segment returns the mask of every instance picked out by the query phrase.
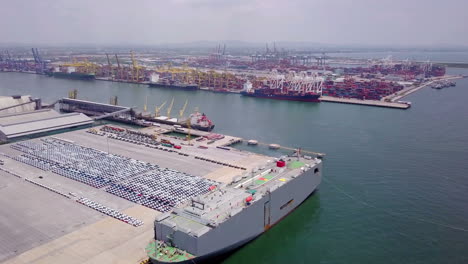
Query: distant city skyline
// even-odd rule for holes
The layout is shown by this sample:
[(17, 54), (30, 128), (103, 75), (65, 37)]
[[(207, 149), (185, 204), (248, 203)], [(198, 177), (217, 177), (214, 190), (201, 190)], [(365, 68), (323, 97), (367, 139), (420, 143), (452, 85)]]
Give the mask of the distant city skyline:
[(396, 0), (373, 1), (369, 0), (297, 0), (293, 1), (267, 0), (169, 0), (165, 1), (153, 0), (122, 1), (116, 0), (93, 1), (89, 0), (73, 1), (46, 0), (38, 1), (17, 0), (13, 1), (0, 0), (3, 12), (0, 18), (0, 43), (23, 43), (56, 45), (79, 44), (114, 45), (137, 44), (146, 45), (172, 43), (187, 43), (203, 41), (223, 42), (229, 40), (253, 43), (278, 42), (300, 42), (330, 45), (411, 46), (447, 46), (468, 47), (468, 20), (465, 12), (468, 8), (468, 1), (459, 0), (437, 1), (414, 0), (410, 1)]

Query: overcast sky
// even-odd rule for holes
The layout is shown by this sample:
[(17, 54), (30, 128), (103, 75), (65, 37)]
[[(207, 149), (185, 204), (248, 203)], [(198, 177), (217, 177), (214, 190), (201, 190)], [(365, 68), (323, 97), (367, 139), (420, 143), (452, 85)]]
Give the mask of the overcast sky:
[(334, 44), (407, 45), (435, 45), (448, 44), (468, 46), (468, 0), (279, 0), (107, 0), (0, 0), (0, 43), (27, 43), (50, 44), (86, 43), (95, 44), (152, 44), (177, 42), (237, 40), (254, 42), (289, 41), (307, 41)]

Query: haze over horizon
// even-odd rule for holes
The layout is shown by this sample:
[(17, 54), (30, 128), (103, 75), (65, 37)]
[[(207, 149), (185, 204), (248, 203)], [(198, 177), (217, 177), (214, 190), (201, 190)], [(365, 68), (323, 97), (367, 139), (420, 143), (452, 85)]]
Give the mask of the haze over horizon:
[(468, 46), (468, 28), (464, 26), (468, 21), (465, 11), (468, 7), (468, 1), (459, 0), (433, 1), (415, 0), (411, 1), (397, 0), (384, 0), (380, 1), (362, 0), (351, 1), (345, 0), (297, 0), (293, 1), (269, 0), (169, 0), (165, 1), (153, 0), (124, 1), (114, 0), (93, 1), (89, 0), (73, 1), (46, 0), (40, 1), (31, 1), (23, 0), (11, 1), (1, 0), (3, 10), (0, 22), (4, 26), (0, 28), (1, 43), (28, 43), (60, 45), (73, 43), (108, 44), (154, 44), (233, 40), (249, 42), (308, 42), (341, 45), (387, 45), (410, 46)]

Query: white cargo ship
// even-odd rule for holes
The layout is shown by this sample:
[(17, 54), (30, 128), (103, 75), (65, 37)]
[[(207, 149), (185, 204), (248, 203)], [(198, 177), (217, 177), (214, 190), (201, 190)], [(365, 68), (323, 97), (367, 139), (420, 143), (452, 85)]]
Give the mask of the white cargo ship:
[(192, 199), (176, 208), (171, 212), (160, 215), (155, 222), (155, 239), (147, 247), (148, 256), (153, 263), (203, 263), (207, 261), (211, 261), (232, 251), (251, 241), (276, 224), (295, 209), (317, 189), (321, 181), (322, 160), (317, 158), (298, 156), (287, 156), (280, 159), (270, 160), (260, 166), (258, 170), (233, 178), (231, 183), (215, 187), (208, 193)]

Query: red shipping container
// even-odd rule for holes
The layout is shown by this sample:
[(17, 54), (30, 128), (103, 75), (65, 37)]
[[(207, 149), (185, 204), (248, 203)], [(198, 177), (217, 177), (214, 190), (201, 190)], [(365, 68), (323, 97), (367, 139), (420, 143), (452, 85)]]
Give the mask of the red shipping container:
[(279, 160), (278, 162), (277, 160), (277, 164), (276, 162), (277, 167), (284, 167), (286, 165), (285, 161), (281, 160)]

